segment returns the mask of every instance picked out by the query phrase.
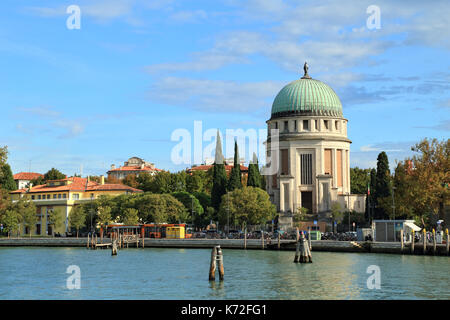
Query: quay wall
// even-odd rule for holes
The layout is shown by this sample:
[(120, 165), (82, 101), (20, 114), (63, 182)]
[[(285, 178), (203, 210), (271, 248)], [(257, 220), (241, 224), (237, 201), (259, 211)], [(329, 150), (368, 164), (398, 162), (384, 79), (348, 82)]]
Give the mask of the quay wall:
[[(402, 251), (401, 242), (375, 242), (353, 241), (339, 241), (323, 240), (315, 241), (311, 241), (312, 251), (345, 252), (360, 252), (404, 254), (411, 254), (410, 244), (406, 243)], [(154, 239), (146, 238), (144, 241), (145, 248), (209, 248), (219, 245), (223, 248), (228, 249), (244, 249), (244, 239)], [(32, 247), (87, 247), (87, 238), (24, 238), (0, 238), (0, 247), (19, 247), (23, 246)], [(291, 240), (281, 240), (279, 249), (277, 240), (271, 240), (270, 242), (265, 241), (264, 250), (284, 250), (295, 251), (295, 241)], [(436, 252), (433, 252), (433, 244), (427, 244), (425, 254), (430, 255), (439, 255), (444, 256), (448, 255), (446, 248), (446, 244), (436, 244)], [(262, 243), (261, 239), (248, 239), (246, 249), (262, 249)], [(416, 243), (414, 247), (414, 254), (424, 255), (422, 243)], [(102, 243), (111, 243), (110, 239), (104, 238)], [(130, 248), (135, 247), (136, 243), (129, 243)], [(139, 247), (142, 247), (142, 239), (140, 239)], [(97, 243), (101, 243), (99, 237)]]

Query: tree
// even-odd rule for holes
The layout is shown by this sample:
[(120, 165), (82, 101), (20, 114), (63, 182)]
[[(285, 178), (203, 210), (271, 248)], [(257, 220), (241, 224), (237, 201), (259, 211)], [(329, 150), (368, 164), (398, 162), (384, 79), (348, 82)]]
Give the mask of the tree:
[[(0, 147), (0, 167), (1, 167), (6, 163), (7, 159), (8, 152), (7, 147), (8, 146), (3, 146), (5, 147)], [(2, 173), (0, 169), (0, 179), (2, 178), (3, 172)]]
[(3, 171), (0, 175), (0, 187), (8, 191), (13, 191), (17, 189), (17, 186), (15, 181), (9, 164), (5, 163), (5, 164), (1, 166), (0, 171)]
[[(439, 141), (435, 139), (430, 140), (424, 139), (411, 148), (416, 154), (412, 157), (406, 159), (398, 164), (395, 173), (393, 181), (395, 188), (395, 201), (396, 215), (412, 218), (419, 222), (422, 226), (426, 227), (432, 223), (433, 227), (437, 219), (444, 219), (444, 207), (449, 206), (449, 191), (448, 184), (450, 180), (450, 139)], [(385, 206), (390, 205), (387, 200)]]
[(44, 174), (44, 179), (45, 181), (54, 180), (65, 179), (66, 177), (66, 175), (62, 173), (58, 170), (54, 168), (53, 168), (48, 171), (48, 172)]
[(211, 193), (212, 206), (217, 210), (219, 210), (222, 197), (226, 192), (227, 179), (226, 172), (224, 164), (214, 164), (214, 168), (213, 185)]
[[(111, 207), (107, 205), (104, 205), (97, 207), (97, 220), (101, 227), (108, 225), (111, 220)], [(103, 232), (101, 232), (101, 238), (103, 238)]]
[(333, 221), (333, 231), (334, 229), (334, 222), (341, 223), (344, 215), (344, 213), (342, 210), (341, 205), (337, 202), (333, 202), (331, 206), (331, 217)]
[(204, 211), (204, 210), (198, 199), (194, 196), (190, 194), (187, 192), (176, 192), (171, 194), (173, 196), (183, 204), (192, 219), (188, 219), (197, 226), (199, 226), (203, 223), (203, 219), (202, 219)]
[(139, 183), (135, 174), (128, 174), (122, 181), (122, 183), (133, 188), (137, 188), (136, 189), (139, 187)]
[(83, 208), (82, 206), (74, 206), (70, 213), (69, 218), (69, 222), (70, 226), (75, 228), (77, 232), (77, 239), (78, 237), (79, 229), (85, 226), (86, 222), (86, 213)]
[(377, 164), (375, 194), (375, 203), (378, 204), (375, 212), (376, 216), (375, 218), (381, 219), (389, 217), (389, 211), (384, 207), (380, 205), (379, 206), (380, 202), (384, 202), (388, 201), (391, 197), (391, 178), (390, 174), (388, 158), (384, 151), (378, 155)]
[(249, 163), (248, 170), (247, 186), (263, 188), (262, 183), (263, 179), (262, 178), (259, 169), (258, 158), (257, 160), (256, 154), (253, 154), (253, 158), (252, 163)]
[(366, 194), (367, 192), (367, 188), (370, 182), (370, 169), (361, 169), (357, 167), (353, 167), (355, 168), (350, 168), (350, 177), (351, 193), (354, 194)]
[(138, 212), (139, 211), (133, 208), (128, 208), (124, 210), (121, 217), (121, 222), (125, 225), (134, 225), (138, 223), (139, 221)]
[(187, 192), (193, 194), (197, 192), (202, 192), (204, 191), (204, 187), (207, 181), (206, 180), (206, 172), (202, 171), (194, 171), (194, 172), (186, 177), (186, 188)]
[(219, 212), (219, 219), (222, 225), (226, 225), (229, 219), (231, 225), (232, 224), (239, 225), (243, 227), (246, 225), (255, 225), (262, 224), (275, 217), (276, 213), (276, 207), (271, 203), (268, 193), (259, 188), (251, 187), (243, 187), (243, 188), (228, 192), (227, 194), (223, 195)]
[(52, 210), (51, 210), (49, 214), (49, 218), (48, 223), (53, 226), (54, 230), (58, 229), (63, 223), (64, 219), (64, 210), (61, 208), (56, 208)]
[(21, 199), (20, 200), (13, 204), (12, 206), (16, 211), (18, 215), (19, 221), (19, 223), (23, 223), (23, 224), (29, 231), (29, 235), (31, 238), (31, 232), (32, 228), (37, 224), (36, 208), (35, 204), (31, 201), (28, 201)]
[(2, 223), (4, 224), (5, 231), (7, 232), (8, 236), (9, 238), (13, 232), (14, 233), (18, 232), (19, 228), (19, 215), (16, 210), (10, 209), (6, 209), (2, 219)]
[(234, 164), (230, 174), (228, 185), (228, 190), (231, 191), (242, 188), (241, 173), (240, 166), (239, 153), (238, 148), (237, 141), (235, 141), (235, 145), (234, 150), (235, 148), (234, 155)]

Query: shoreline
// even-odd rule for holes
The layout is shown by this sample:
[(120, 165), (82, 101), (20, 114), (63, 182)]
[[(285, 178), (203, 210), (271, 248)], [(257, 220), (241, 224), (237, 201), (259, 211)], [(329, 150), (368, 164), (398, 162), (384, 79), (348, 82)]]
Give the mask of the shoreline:
[[(274, 250), (295, 251), (295, 240), (281, 240), (279, 249), (277, 240), (273, 240), (269, 243), (265, 241), (263, 249), (261, 239), (247, 239), (247, 245), (244, 249), (244, 239), (154, 239), (146, 238), (144, 241), (144, 248), (209, 248), (219, 245), (224, 249)], [(311, 240), (312, 251), (343, 252), (366, 253), (379, 253), (402, 254), (412, 255), (409, 243), (405, 243), (402, 251), (401, 242), (377, 242), (355, 241)], [(0, 238), (0, 247), (83, 247), (87, 248), (87, 238), (24, 238)], [(426, 247), (426, 251), (424, 254), (422, 243), (415, 243), (414, 248), (414, 255), (425, 255), (448, 256), (446, 244), (437, 244), (435, 253), (433, 251), (433, 245), (428, 243)], [(136, 248), (136, 241), (128, 244), (130, 248)], [(104, 238), (102, 243), (110, 243), (110, 238)], [(142, 239), (139, 239), (139, 248), (142, 248)]]

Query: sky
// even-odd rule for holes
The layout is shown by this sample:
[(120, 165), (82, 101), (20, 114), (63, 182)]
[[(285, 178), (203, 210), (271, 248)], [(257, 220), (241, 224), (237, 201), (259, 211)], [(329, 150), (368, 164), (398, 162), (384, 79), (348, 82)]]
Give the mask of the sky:
[[(8, 160), (14, 173), (28, 171), (44, 173), (54, 166), (65, 174), (104, 175), (112, 164), (120, 165), (132, 156), (140, 157), (165, 170), (178, 171), (191, 165), (174, 161), (173, 152), (179, 143), (176, 132), (189, 132), (194, 150), (194, 121), (201, 121), (202, 148), (214, 144), (215, 130), (265, 130), (275, 96), (286, 84), (303, 76), (303, 63), (308, 61), (310, 76), (331, 85), (342, 101), (344, 117), (349, 120), (348, 135), (351, 141), (351, 167), (375, 168), (378, 152), (386, 151), (391, 167), (412, 154), (410, 147), (424, 138), (448, 139), (450, 128), (450, 1), (372, 1), (194, 0), (72, 0), (68, 1), (2, 0), (0, 6), (0, 145), (8, 145)], [(79, 7), (79, 29), (73, 11), (66, 11), (72, 5)], [(379, 20), (374, 20), (374, 11), (367, 9), (372, 5), (379, 7)], [(240, 155), (250, 161), (251, 155), (244, 151)]]

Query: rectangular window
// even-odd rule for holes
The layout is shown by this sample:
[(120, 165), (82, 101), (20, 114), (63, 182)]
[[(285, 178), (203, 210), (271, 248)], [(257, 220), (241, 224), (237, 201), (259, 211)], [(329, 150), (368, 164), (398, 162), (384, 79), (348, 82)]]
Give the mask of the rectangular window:
[(294, 132), (297, 132), (297, 120), (294, 120)]
[(53, 194), (53, 199), (56, 199), (57, 198), (57, 194)]
[(50, 199), (50, 194), (47, 194), (47, 199)]
[(303, 130), (309, 130), (309, 121), (307, 120), (303, 120)]
[(58, 199), (61, 199), (62, 195), (60, 194), (58, 194)]
[(63, 199), (67, 198), (66, 197), (66, 194), (63, 194)]
[(288, 175), (289, 173), (289, 164), (288, 153), (288, 149), (282, 149), (281, 152), (281, 174), (284, 175)]
[(32, 194), (31, 199), (34, 200), (35, 198), (34, 194), (33, 196)]
[(343, 169), (342, 164), (343, 166), (342, 157), (342, 150), (338, 150), (336, 151), (336, 155), (337, 177), (337, 183), (338, 187), (342, 187), (343, 185)]
[(278, 129), (278, 122), (275, 122), (275, 129)]
[(339, 125), (338, 121), (335, 121), (335, 130), (338, 131), (339, 131)]
[(312, 154), (301, 154), (301, 184), (304, 185), (311, 185), (313, 180), (312, 172)]
[(73, 200), (78, 200), (79, 198), (79, 194), (73, 194), (72, 197)]
[(36, 235), (41, 235), (41, 225), (40, 224), (36, 224)]
[(326, 130), (329, 130), (329, 121), (328, 120), (324, 120), (324, 126)]
[(285, 132), (289, 132), (289, 130), (288, 121), (284, 121), (284, 130)]
[(316, 120), (314, 121), (315, 125), (315, 130), (318, 130), (318, 120)]
[(324, 150), (325, 170), (324, 174), (332, 175), (332, 150), (330, 149), (326, 149)]
[(39, 201), (41, 199), (41, 195), (38, 195), (37, 198)]
[(277, 188), (277, 175), (275, 174), (273, 175), (272, 176), (272, 186), (273, 188)]

